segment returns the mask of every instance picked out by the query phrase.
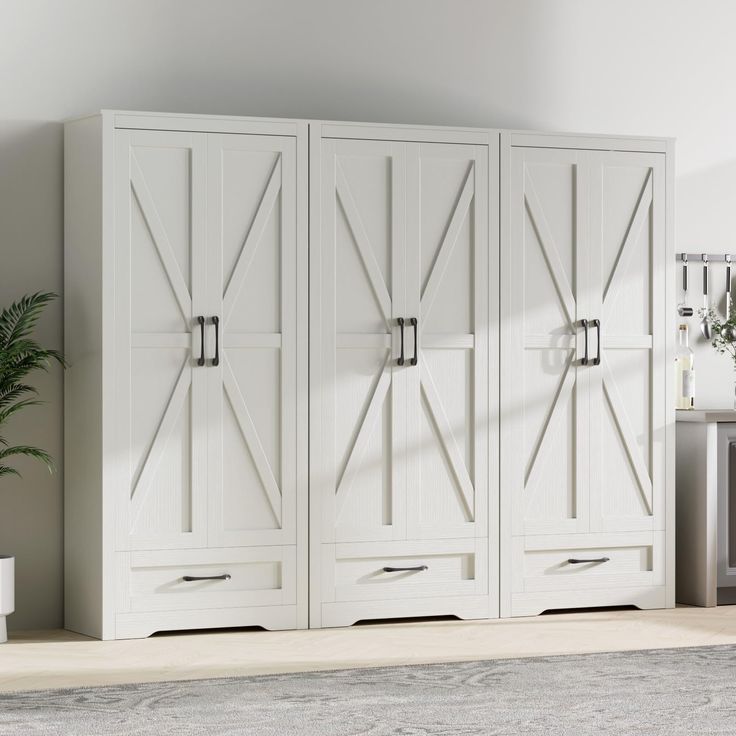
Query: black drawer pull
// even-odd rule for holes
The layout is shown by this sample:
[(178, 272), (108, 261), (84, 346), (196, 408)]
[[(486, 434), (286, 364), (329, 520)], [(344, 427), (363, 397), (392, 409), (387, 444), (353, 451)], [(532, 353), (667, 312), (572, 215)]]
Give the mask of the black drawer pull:
[(414, 355), (412, 359), (411, 357), (410, 364), (415, 367), (418, 363), (418, 344), (417, 340), (418, 322), (418, 318), (413, 317), (409, 320), (413, 328), (414, 346)]
[(205, 320), (204, 316), (198, 316), (197, 321), (200, 327), (200, 356), (197, 361), (198, 366), (205, 366)]
[(583, 559), (571, 558), (566, 561), (570, 564), (598, 563), (604, 563), (610, 561), (610, 558), (606, 557), (600, 557), (602, 558)]
[(231, 574), (221, 574), (223, 575), (203, 576), (194, 576), (186, 575), (182, 577), (182, 581), (188, 582), (210, 580), (218, 580), (227, 581), (231, 579)]
[(417, 565), (419, 566), (401, 567), (392, 567), (388, 566), (382, 568), (383, 572), (408, 572), (406, 571), (415, 572), (424, 571), (428, 570), (428, 565)]
[(215, 327), (215, 355), (210, 364), (215, 367), (219, 365), (219, 325), (220, 321), (218, 316), (212, 316), (212, 323)]
[(400, 317), (396, 320), (400, 328), (400, 355), (398, 359), (397, 358), (397, 363), (399, 366), (403, 366), (405, 362), (404, 351), (404, 332), (405, 322), (404, 318)]
[(596, 330), (597, 336), (597, 353), (596, 357), (592, 359), (592, 364), (596, 366), (600, 365), (601, 361), (601, 320), (596, 318), (590, 322)]

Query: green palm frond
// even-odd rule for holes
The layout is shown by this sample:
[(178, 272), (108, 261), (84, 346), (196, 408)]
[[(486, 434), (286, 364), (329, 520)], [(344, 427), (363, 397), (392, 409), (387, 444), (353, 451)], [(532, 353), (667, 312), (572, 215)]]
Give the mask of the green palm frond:
[[(29, 407), (42, 403), (35, 397), (38, 392), (23, 379), (35, 370), (47, 370), (53, 361), (65, 366), (64, 358), (59, 351), (42, 347), (31, 337), (44, 308), (57, 296), (49, 292), (40, 292), (22, 298), (0, 312), (0, 429), (15, 414)], [(39, 448), (25, 445), (10, 446), (4, 438), (0, 436), (0, 477), (7, 475), (20, 475), (16, 469), (1, 463), (6, 459), (19, 456), (31, 457), (44, 463), (52, 471), (53, 461), (49, 454)]]
[(39, 292), (34, 294), (25, 296), (0, 313), (0, 350), (7, 349), (14, 344), (28, 337), (32, 332), (45, 306), (58, 295), (48, 292)]
[(15, 456), (28, 456), (39, 460), (48, 466), (50, 470), (54, 467), (52, 459), (48, 453), (36, 447), (20, 445), (18, 446), (9, 446), (0, 450), (0, 461), (6, 460), (7, 458)]
[(26, 407), (40, 405), (42, 402), (36, 399), (24, 399), (18, 401), (4, 409), (0, 409), (0, 425), (7, 421), (11, 416)]

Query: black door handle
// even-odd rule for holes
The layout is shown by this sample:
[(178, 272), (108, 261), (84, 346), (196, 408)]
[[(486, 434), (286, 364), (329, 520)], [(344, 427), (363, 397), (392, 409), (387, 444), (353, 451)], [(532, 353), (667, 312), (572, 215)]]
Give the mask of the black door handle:
[(186, 575), (182, 577), (182, 581), (188, 582), (210, 580), (217, 580), (228, 581), (231, 579), (231, 575), (226, 573), (226, 574), (207, 576), (194, 576)]
[(382, 568), (383, 572), (403, 572), (407, 571), (416, 572), (429, 570), (427, 565), (417, 565), (419, 566), (401, 567), (392, 567), (388, 566)]
[(601, 319), (595, 319), (590, 322), (595, 327), (597, 335), (597, 353), (596, 357), (591, 361), (594, 366), (600, 365), (601, 361)]
[(212, 366), (219, 366), (219, 323), (220, 321), (218, 316), (211, 317), (212, 323), (215, 327), (215, 355), (211, 363)]
[(581, 365), (588, 365), (589, 361), (588, 353), (589, 347), (588, 338), (589, 340), (588, 327), (589, 324), (587, 319), (581, 319), (580, 322), (584, 330), (584, 355), (581, 361)]
[(397, 363), (399, 366), (403, 366), (405, 362), (404, 353), (404, 328), (405, 322), (404, 318), (400, 317), (397, 320), (400, 330), (400, 355), (398, 359), (397, 358)]
[(200, 339), (201, 343), (200, 348), (200, 356), (197, 361), (198, 366), (205, 366), (205, 320), (204, 316), (198, 316), (197, 321), (200, 326)]
[(602, 558), (584, 559), (571, 558), (566, 561), (570, 564), (598, 563), (602, 563), (610, 561), (610, 558), (606, 557), (600, 557)]
[(418, 320), (415, 316), (410, 319), (410, 323), (413, 327), (414, 345), (414, 355), (410, 362), (411, 366), (416, 366), (418, 363), (418, 346), (417, 342)]

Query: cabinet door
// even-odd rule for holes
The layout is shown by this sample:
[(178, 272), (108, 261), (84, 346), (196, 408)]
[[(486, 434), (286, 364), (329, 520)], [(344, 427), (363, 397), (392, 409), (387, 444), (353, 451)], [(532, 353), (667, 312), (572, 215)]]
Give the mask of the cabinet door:
[[(311, 287), (313, 296), (311, 397), (313, 414), (312, 433), (311, 494), (318, 494), (321, 517), (320, 539), (324, 543), (405, 539), (406, 468), (404, 450), (406, 442), (406, 383), (408, 372), (396, 364), (401, 348), (397, 317), (408, 317), (405, 300), (406, 216), (406, 146), (395, 142), (326, 139), (320, 142), (321, 190), (312, 194), (319, 199), (321, 237), (311, 247), (318, 249), (312, 262)], [(410, 331), (405, 328), (405, 350), (408, 357)]]
[(209, 546), (283, 545), (296, 543), (297, 490), (306, 495), (306, 473), (298, 474), (298, 392), (303, 393), (299, 360), (304, 360), (306, 333), (297, 327), (306, 316), (305, 296), (306, 269), (298, 267), (297, 198), (297, 140), (293, 136), (207, 135), (208, 244), (207, 351), (209, 460)]
[(201, 340), (197, 316), (204, 314), (205, 199), (204, 195), (205, 135), (159, 131), (116, 131), (115, 198), (116, 213), (115, 283), (104, 285), (115, 293), (115, 362), (117, 455), (114, 472), (118, 488), (118, 549), (151, 549), (197, 547), (206, 545), (206, 403), (205, 370), (196, 363)]
[(590, 289), (586, 267), (585, 152), (553, 149), (511, 148), (508, 206), (509, 239), (502, 251), (502, 383), (501, 387), (502, 437), (502, 490), (512, 501), (513, 535), (573, 533), (587, 531), (589, 495), (589, 413), (587, 383), (589, 371), (582, 364), (585, 352), (585, 332), (578, 321), (589, 316)]
[(591, 418), (591, 531), (638, 531), (664, 528), (666, 386), (665, 333), (665, 262), (664, 213), (665, 207), (664, 154), (604, 152), (590, 154), (590, 202), (591, 314), (601, 320), (600, 364), (589, 369)]
[(488, 247), (488, 147), (437, 143), (411, 143), (407, 145), (407, 193), (409, 207), (406, 267), (406, 317), (417, 317), (417, 346), (411, 338), (409, 348), (417, 351), (418, 364), (404, 369), (407, 394), (407, 536), (411, 539), (487, 536), (488, 466)]

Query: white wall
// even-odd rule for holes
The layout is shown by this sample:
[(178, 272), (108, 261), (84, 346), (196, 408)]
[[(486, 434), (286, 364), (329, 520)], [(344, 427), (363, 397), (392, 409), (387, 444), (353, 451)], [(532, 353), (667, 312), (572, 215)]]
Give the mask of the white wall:
[[(102, 107), (508, 127), (676, 136), (678, 140), (678, 249), (736, 250), (736, 47), (736, 4), (721, 0), (403, 0), (1, 0), (0, 19), (0, 304), (38, 289), (62, 289), (62, 119)], [(17, 614), (9, 621), (15, 629), (61, 625), (61, 477), (24, 461), (22, 481), (3, 480), (0, 489), (0, 549), (18, 555)], [(10, 439), (38, 444), (61, 456), (61, 374), (56, 370), (38, 381), (49, 404), (18, 419), (8, 434)], [(699, 405), (730, 404), (732, 371), (725, 358), (698, 344)], [(58, 306), (44, 320), (40, 334), (49, 345), (61, 346), (62, 328)]]

